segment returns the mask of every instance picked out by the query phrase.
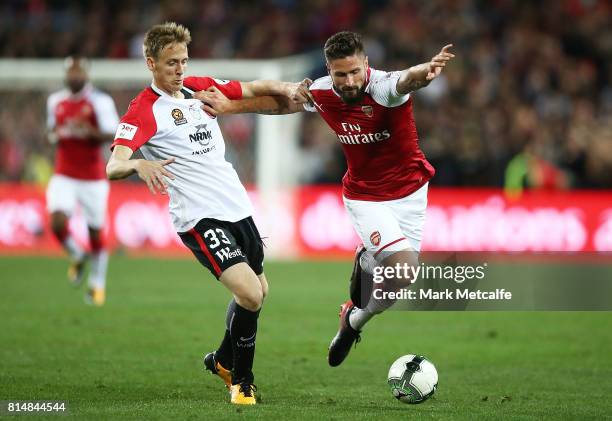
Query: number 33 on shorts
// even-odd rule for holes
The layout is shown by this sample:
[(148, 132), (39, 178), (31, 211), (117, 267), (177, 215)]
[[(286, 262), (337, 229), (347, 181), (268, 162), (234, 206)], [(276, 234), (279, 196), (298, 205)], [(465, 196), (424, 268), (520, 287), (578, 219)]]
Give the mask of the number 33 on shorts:
[(223, 244), (228, 245), (232, 245), (231, 241), (227, 237), (224, 232), (220, 227), (215, 229), (210, 229), (205, 231), (203, 235), (210, 249), (215, 249), (219, 247), (219, 245)]
[(193, 228), (187, 232), (178, 233), (185, 245), (192, 251), (201, 264), (207, 267), (218, 279), (224, 270), (237, 263), (244, 262), (248, 264), (258, 276), (263, 272), (263, 244), (259, 233), (251, 217), (235, 222), (222, 221), (210, 218), (203, 219)]

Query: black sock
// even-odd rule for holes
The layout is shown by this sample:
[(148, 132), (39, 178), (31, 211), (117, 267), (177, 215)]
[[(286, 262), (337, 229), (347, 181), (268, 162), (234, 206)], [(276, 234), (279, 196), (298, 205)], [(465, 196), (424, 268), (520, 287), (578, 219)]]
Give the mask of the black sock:
[(231, 319), (230, 331), (234, 365), (233, 366), (232, 377), (233, 384), (246, 383), (252, 384), (254, 379), (252, 371), (255, 349), (258, 316), (260, 311), (250, 311), (235, 303), (234, 312)]
[(233, 356), (230, 331), (226, 330), (222, 341), (218, 349), (215, 353), (215, 357), (216, 361), (220, 363), (222, 367), (226, 369), (231, 371), (233, 367)]
[(232, 316), (235, 311), (236, 302), (233, 298), (229, 303), (227, 310), (226, 317), (226, 328), (224, 337), (218, 349), (215, 354), (217, 361), (225, 368), (229, 370), (233, 370), (233, 357), (232, 344), (230, 332), (230, 325)]

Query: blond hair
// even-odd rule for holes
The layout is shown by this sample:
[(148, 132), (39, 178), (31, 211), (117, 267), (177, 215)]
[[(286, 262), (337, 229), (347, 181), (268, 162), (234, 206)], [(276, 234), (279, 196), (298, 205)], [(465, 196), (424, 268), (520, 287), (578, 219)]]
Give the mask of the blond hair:
[(187, 45), (191, 42), (191, 38), (190, 31), (182, 25), (172, 22), (166, 22), (166, 23), (153, 26), (145, 35), (143, 45), (143, 53), (145, 58), (150, 57), (156, 60), (163, 48), (170, 44), (177, 43), (183, 43)]

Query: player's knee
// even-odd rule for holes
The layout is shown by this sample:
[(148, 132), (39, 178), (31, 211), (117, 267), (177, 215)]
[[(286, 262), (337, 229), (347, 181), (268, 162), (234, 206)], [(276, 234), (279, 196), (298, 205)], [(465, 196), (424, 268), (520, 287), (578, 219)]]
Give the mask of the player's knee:
[(401, 289), (409, 287), (413, 282), (413, 277), (411, 276), (407, 276), (405, 277), (396, 278), (394, 279), (389, 281), (389, 290), (393, 291), (397, 291)]
[(243, 291), (236, 295), (236, 300), (239, 305), (244, 308), (250, 311), (256, 311), (260, 309), (263, 303), (263, 291), (259, 288), (252, 288), (247, 291)]
[(240, 263), (230, 267), (223, 272), (219, 279), (232, 293), (240, 306), (251, 311), (256, 311), (261, 308), (263, 301), (263, 293), (261, 280), (255, 275), (250, 267), (245, 263)]
[(417, 253), (411, 250), (403, 250), (394, 253), (389, 256), (383, 261), (384, 273), (392, 273), (392, 276), (386, 276), (385, 282), (390, 289), (395, 290), (408, 287), (415, 281), (415, 277), (416, 269), (419, 265)]

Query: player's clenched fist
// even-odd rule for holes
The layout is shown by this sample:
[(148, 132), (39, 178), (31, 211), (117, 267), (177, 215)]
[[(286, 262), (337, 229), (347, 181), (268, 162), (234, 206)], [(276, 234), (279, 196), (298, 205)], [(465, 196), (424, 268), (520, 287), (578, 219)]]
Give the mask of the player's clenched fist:
[(174, 180), (174, 176), (164, 167), (176, 161), (172, 158), (167, 160), (155, 161), (139, 160), (135, 166), (135, 169), (138, 175), (147, 185), (150, 191), (154, 194), (158, 191), (162, 194), (167, 194), (167, 187), (168, 185), (165, 179), (166, 177), (170, 179)]

